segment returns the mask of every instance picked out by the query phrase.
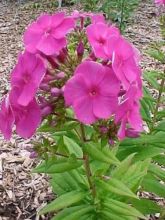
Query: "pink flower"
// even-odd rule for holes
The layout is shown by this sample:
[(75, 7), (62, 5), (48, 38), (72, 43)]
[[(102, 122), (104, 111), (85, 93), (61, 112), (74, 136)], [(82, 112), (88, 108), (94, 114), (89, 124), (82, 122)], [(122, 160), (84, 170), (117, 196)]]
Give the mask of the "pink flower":
[(6, 139), (11, 139), (12, 129), (15, 123), (16, 128), (16, 132), (22, 137), (24, 138), (28, 138), (32, 136), (41, 122), (41, 112), (39, 107), (35, 99), (32, 100), (27, 106), (23, 106), (19, 105), (17, 101), (21, 91), (17, 88), (15, 86), (15, 88), (11, 90), (8, 97), (2, 102), (0, 114), (0, 129)]
[(142, 121), (140, 113), (140, 105), (136, 97), (137, 97), (137, 88), (134, 86), (132, 86), (127, 93), (125, 99), (119, 106), (115, 116), (115, 121), (117, 124), (121, 123), (120, 128), (118, 132), (118, 136), (122, 141), (126, 135), (127, 124), (129, 124), (130, 127), (137, 132), (139, 132), (143, 130), (142, 127)]
[(155, 4), (160, 5), (165, 5), (165, 0), (155, 0)]
[(110, 60), (111, 58), (112, 60), (112, 67), (117, 77), (121, 82), (124, 88), (128, 90), (129, 86), (138, 79), (141, 73), (140, 69), (138, 65), (139, 57), (139, 55), (137, 51), (131, 44), (121, 37), (118, 37), (114, 36), (110, 38), (109, 39), (107, 43), (107, 47), (105, 47), (105, 49), (106, 53)]
[(12, 87), (16, 87), (20, 88), (21, 91), (18, 98), (18, 104), (25, 106), (27, 106), (33, 99), (45, 74), (46, 71), (43, 63), (40, 58), (34, 55), (27, 52), (26, 52), (22, 55), (20, 55), (18, 63), (14, 69), (12, 73), (11, 79), (11, 83)]
[(99, 23), (92, 24), (88, 26), (86, 30), (87, 32), (87, 34), (88, 40), (96, 56), (96, 57), (106, 59), (107, 57), (106, 53), (105, 52), (105, 48), (107, 44), (108, 39), (113, 36), (117, 36), (118, 37), (120, 33), (119, 34), (119, 30), (116, 27), (112, 26), (109, 27), (109, 26), (101, 22), (97, 22)]
[(32, 53), (35, 53), (39, 51), (47, 55), (49, 55), (58, 54), (61, 49), (66, 46), (66, 35), (73, 27), (74, 29), (74, 19), (70, 17), (66, 18), (65, 13), (61, 12), (60, 12), (51, 16), (51, 15), (46, 14), (41, 16), (37, 21), (32, 23), (27, 29), (24, 35), (24, 40), (25, 46), (28, 51)]
[(93, 24), (100, 23), (105, 23), (105, 18), (103, 14), (95, 14), (91, 16), (91, 20)]
[(1, 104), (0, 115), (0, 130), (3, 134), (5, 138), (6, 139), (10, 139), (12, 132), (12, 128), (14, 124), (15, 119), (13, 113), (9, 100), (9, 99), (8, 95), (2, 102)]
[(66, 84), (64, 91), (64, 96), (66, 104), (72, 106), (79, 121), (80, 121), (86, 124), (90, 124), (94, 122), (99, 118), (104, 119), (109, 118), (115, 111), (117, 107), (118, 101), (117, 95), (118, 95), (120, 87), (119, 81), (118, 81), (111, 68), (105, 67), (95, 62), (91, 61), (85, 61), (79, 65), (75, 72), (75, 74)]

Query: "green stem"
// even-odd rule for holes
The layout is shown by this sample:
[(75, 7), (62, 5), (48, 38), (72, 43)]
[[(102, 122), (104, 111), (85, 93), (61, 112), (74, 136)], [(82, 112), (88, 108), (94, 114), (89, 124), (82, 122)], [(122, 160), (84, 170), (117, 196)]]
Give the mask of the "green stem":
[(151, 130), (152, 131), (154, 127), (156, 122), (156, 118), (159, 108), (161, 100), (161, 95), (162, 95), (165, 82), (165, 78), (164, 77), (161, 81), (160, 88), (159, 87), (158, 97), (155, 110), (153, 114), (153, 118)]
[(121, 7), (121, 18), (119, 27), (121, 32), (122, 32), (123, 21), (124, 15), (124, 14), (125, 0), (122, 0)]
[[(67, 155), (56, 152), (55, 155), (67, 158), (69, 158), (69, 156)], [(84, 160), (84, 158), (77, 157), (76, 159), (79, 160)]]
[[(90, 167), (89, 157), (83, 150), (84, 165), (86, 173), (86, 174), (90, 188), (90, 189), (92, 193), (93, 198), (95, 201), (96, 193), (96, 189), (94, 183), (93, 185), (92, 177), (92, 173)], [(82, 140), (84, 143), (87, 142), (87, 141), (84, 128), (83, 124), (80, 124), (81, 134)]]

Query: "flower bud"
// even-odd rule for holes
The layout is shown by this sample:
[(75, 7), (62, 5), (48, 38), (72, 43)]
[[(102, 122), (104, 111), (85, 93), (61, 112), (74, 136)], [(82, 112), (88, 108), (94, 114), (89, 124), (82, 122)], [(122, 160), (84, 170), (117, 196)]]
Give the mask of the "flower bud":
[(65, 77), (65, 73), (63, 72), (61, 72), (56, 75), (56, 79), (63, 79)]
[(38, 96), (39, 104), (40, 108), (42, 109), (46, 106), (48, 105), (48, 101), (42, 96)]
[(61, 89), (54, 87), (56, 88), (52, 88), (51, 91), (51, 95), (54, 97), (59, 97), (61, 94)]
[(94, 53), (92, 52), (89, 57), (91, 60), (96, 61), (97, 59)]
[(77, 48), (77, 53), (78, 57), (82, 58), (81, 57), (83, 56), (84, 52), (84, 46), (83, 42), (80, 42)]
[(41, 111), (42, 118), (43, 117), (45, 117), (52, 113), (52, 107), (48, 105), (44, 107)]
[(58, 68), (59, 66), (56, 62), (54, 58), (50, 56), (48, 56), (47, 59), (50, 64), (51, 64), (52, 68)]
[(33, 151), (32, 153), (31, 151), (29, 158), (32, 159), (38, 158), (36, 157), (38, 156), (37, 152)]
[(106, 134), (108, 131), (107, 127), (103, 126), (102, 125), (99, 129), (102, 134)]
[(110, 138), (108, 142), (110, 143), (108, 144), (112, 146), (113, 144), (114, 146), (114, 140), (113, 140)]
[(66, 49), (64, 47), (64, 49), (60, 51), (59, 55), (57, 56), (57, 60), (62, 63), (65, 63), (66, 58), (67, 54), (68, 53)]
[(44, 78), (42, 82), (42, 83), (46, 84), (44, 83), (48, 83), (52, 80), (54, 80), (54, 77), (51, 75), (47, 73)]
[(135, 130), (131, 128), (130, 128), (126, 130), (126, 136), (130, 138), (138, 138), (140, 136), (138, 131)]
[(45, 83), (41, 83), (39, 88), (44, 91), (49, 91), (50, 89), (49, 85)]
[(121, 89), (118, 95), (119, 97), (125, 95), (126, 91), (127, 90), (122, 89), (122, 91)]

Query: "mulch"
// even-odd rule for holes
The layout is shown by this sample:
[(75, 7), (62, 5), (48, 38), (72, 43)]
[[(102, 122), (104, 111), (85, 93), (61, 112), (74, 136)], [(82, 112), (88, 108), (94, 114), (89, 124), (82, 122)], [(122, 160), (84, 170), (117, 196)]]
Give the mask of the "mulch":
[[(32, 174), (31, 171), (39, 161), (36, 159), (30, 159), (29, 156), (33, 146), (32, 145), (31, 140), (23, 140), (15, 135), (14, 135), (10, 142), (5, 141), (1, 135), (0, 138), (0, 220), (33, 220), (50, 219), (50, 216), (37, 216), (37, 211), (46, 204), (46, 203), (54, 198), (50, 186), (49, 188), (48, 178), (46, 175)], [(55, 0), (46, 0), (34, 1), (22, 0), (16, 1), (1, 0), (0, 3), (0, 78), (1, 76), (0, 85), (0, 98), (9, 91), (9, 85), (10, 73), (16, 61), (19, 52), (23, 49), (22, 40), (22, 35), (25, 29), (25, 27), (39, 15), (44, 12), (55, 12), (57, 9), (56, 5), (54, 4)], [(149, 46), (151, 42), (161, 39), (159, 32), (159, 25), (157, 15), (158, 11), (152, 3), (148, 0), (142, 0), (140, 5), (134, 14), (126, 31), (126, 36), (140, 51), (142, 55), (142, 61), (141, 63), (143, 70), (154, 68), (160, 68), (159, 63), (155, 63), (155, 61), (146, 55), (146, 50)], [(148, 194), (144, 196), (153, 198), (162, 203), (163, 201), (159, 198), (153, 197), (153, 195)], [(159, 219), (156, 217), (151, 215), (150, 220)], [(68, 9), (70, 10), (74, 8), (73, 7)]]

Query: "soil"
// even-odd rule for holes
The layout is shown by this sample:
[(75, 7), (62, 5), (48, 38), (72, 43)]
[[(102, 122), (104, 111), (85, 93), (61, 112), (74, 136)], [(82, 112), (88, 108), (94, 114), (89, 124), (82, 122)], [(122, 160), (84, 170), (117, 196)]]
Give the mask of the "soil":
[[(38, 163), (38, 159), (30, 159), (29, 157), (32, 146), (31, 140), (23, 140), (15, 135), (14, 135), (10, 142), (5, 141), (1, 135), (0, 138), (0, 220), (29, 220), (50, 219), (49, 215), (40, 217), (36, 215), (37, 211), (53, 198), (53, 195), (48, 183), (48, 177), (45, 175), (32, 174), (31, 171), (34, 166)], [(51, 13), (57, 11), (57, 4), (52, 0), (46, 0), (34, 1), (22, 0), (16, 1), (1, 0), (0, 3), (0, 78), (1, 76), (0, 85), (0, 98), (9, 91), (9, 87), (10, 73), (16, 62), (19, 52), (23, 49), (22, 40), (22, 36), (27, 25), (42, 13), (45, 12)], [(142, 55), (142, 61), (141, 63), (143, 70), (153, 67), (159, 67), (159, 64), (154, 61), (146, 55), (146, 50), (149, 46), (151, 42), (156, 41), (160, 39), (158, 17), (157, 18), (158, 9), (148, 0), (142, 0), (137, 10), (134, 14), (126, 31), (126, 36), (140, 51)], [(74, 8), (68, 8), (62, 8), (62, 10), (70, 10)], [(151, 216), (150, 219), (158, 219), (154, 216)], [(159, 203), (162, 199), (155, 198)], [(150, 195), (145, 195), (148, 197), (154, 197)]]

